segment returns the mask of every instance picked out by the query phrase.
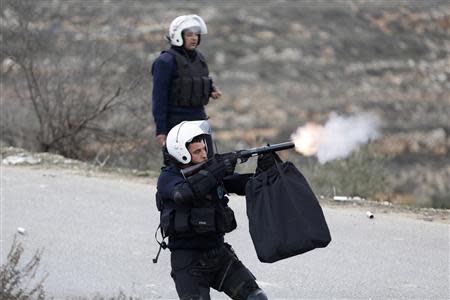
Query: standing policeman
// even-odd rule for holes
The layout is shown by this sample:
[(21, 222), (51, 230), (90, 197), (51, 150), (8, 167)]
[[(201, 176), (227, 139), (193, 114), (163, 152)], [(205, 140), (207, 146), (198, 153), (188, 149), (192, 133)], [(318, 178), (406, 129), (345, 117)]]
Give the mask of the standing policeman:
[(184, 15), (176, 18), (171, 22), (166, 38), (172, 46), (167, 50), (163, 51), (159, 57), (155, 60), (152, 66), (153, 83), (152, 104), (152, 110), (156, 128), (156, 139), (161, 146), (165, 144), (167, 134), (172, 127), (185, 120), (207, 120), (204, 107), (209, 102), (209, 98), (218, 99), (222, 94), (213, 84), (212, 80), (209, 76), (209, 70), (204, 56), (197, 48), (201, 40), (201, 35), (207, 33), (207, 27), (202, 18), (196, 15)]
[[(210, 299), (210, 287), (224, 292), (233, 299), (254, 300), (267, 300), (267, 296), (258, 286), (253, 275), (238, 258), (230, 245), (224, 242), (224, 234), (236, 229), (236, 221), (232, 209), (227, 205), (228, 199), (224, 194), (230, 192), (245, 195), (245, 185), (252, 174), (236, 174), (234, 171), (237, 160), (235, 153), (214, 156), (208, 160), (207, 145), (206, 141), (210, 135), (210, 128), (207, 121), (185, 121), (176, 126), (168, 133), (166, 145), (172, 162), (163, 169), (158, 180), (156, 197), (158, 209), (161, 213), (161, 226), (163, 235), (168, 237), (168, 247), (171, 252), (171, 275), (175, 283), (176, 289), (180, 299)], [(185, 178), (181, 170), (187, 167), (205, 162), (205, 167), (194, 175)]]

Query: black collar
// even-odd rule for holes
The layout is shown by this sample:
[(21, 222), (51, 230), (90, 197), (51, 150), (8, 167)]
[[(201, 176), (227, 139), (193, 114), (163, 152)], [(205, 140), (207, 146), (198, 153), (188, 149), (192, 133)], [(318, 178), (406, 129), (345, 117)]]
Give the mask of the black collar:
[(196, 57), (197, 53), (197, 51), (195, 50), (188, 50), (186, 49), (182, 46), (171, 46), (172, 50), (173, 49), (182, 55), (185, 56), (190, 59), (194, 59)]

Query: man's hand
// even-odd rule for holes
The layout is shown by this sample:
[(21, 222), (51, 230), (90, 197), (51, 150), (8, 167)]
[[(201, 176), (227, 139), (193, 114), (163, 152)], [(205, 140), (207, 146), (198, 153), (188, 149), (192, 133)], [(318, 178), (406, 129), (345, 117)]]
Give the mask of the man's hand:
[(270, 153), (262, 154), (258, 156), (256, 173), (264, 172), (265, 171), (269, 169), (277, 163), (281, 163), (282, 161), (279, 157), (275, 152), (268, 152)]
[(226, 153), (228, 154), (224, 154), (220, 155), (220, 157), (223, 162), (225, 166), (226, 171), (226, 175), (232, 175), (234, 172), (237, 162), (237, 155), (234, 153)]
[(213, 89), (211, 93), (211, 97), (215, 100), (219, 99), (222, 95), (222, 93), (218, 88), (214, 87), (213, 88)]
[(233, 174), (237, 161), (237, 155), (234, 153), (229, 153), (225, 154), (216, 154), (206, 162), (206, 170), (214, 176), (219, 181), (223, 179), (223, 177)]
[(156, 138), (157, 142), (161, 145), (159, 146), (164, 146), (166, 141), (166, 135), (164, 134), (159, 134), (161, 135), (157, 135)]

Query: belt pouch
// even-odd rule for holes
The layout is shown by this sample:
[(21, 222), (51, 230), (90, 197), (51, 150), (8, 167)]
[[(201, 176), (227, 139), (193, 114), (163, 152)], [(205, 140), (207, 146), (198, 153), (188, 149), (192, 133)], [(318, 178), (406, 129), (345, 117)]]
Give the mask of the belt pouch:
[(215, 232), (215, 209), (213, 208), (192, 208), (191, 211), (191, 215), (190, 222), (194, 231), (198, 233), (202, 233)]
[(188, 211), (186, 210), (177, 210), (175, 214), (174, 227), (176, 232), (180, 233), (189, 231), (189, 224), (188, 220), (189, 218)]

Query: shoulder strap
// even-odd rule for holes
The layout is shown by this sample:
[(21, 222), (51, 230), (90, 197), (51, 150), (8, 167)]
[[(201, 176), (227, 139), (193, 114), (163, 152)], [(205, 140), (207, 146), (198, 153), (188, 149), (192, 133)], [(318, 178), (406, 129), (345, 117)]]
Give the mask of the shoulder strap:
[(171, 48), (168, 49), (161, 52), (162, 53), (169, 53), (175, 56), (180, 55), (180, 56), (182, 55), (175, 50)]
[(205, 55), (204, 57), (203, 53), (198, 50), (196, 50), (197, 54), (199, 58), (202, 62), (206, 62)]
[[(161, 250), (161, 249), (165, 249), (167, 248), (167, 244), (164, 240), (165, 237), (164, 236), (162, 228), (160, 224), (159, 224), (155, 232), (155, 239), (158, 244), (159, 244), (159, 248), (157, 254), (155, 258), (153, 258), (153, 263), (157, 263)], [(162, 240), (160, 243), (157, 238), (158, 229), (160, 229), (161, 234), (162, 238)]]
[(171, 48), (161, 52), (164, 53), (168, 53), (174, 56), (178, 63), (180, 62), (187, 63), (188, 61), (188, 59), (186, 57), (175, 50)]
[(183, 76), (186, 71), (184, 70), (188, 68), (189, 64), (188, 58), (187, 58), (183, 55), (179, 53), (175, 50), (170, 48), (170, 49), (164, 51), (174, 56), (177, 66), (178, 71), (181, 77), (182, 76)]

